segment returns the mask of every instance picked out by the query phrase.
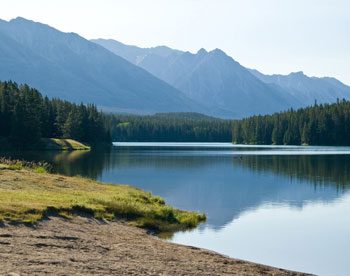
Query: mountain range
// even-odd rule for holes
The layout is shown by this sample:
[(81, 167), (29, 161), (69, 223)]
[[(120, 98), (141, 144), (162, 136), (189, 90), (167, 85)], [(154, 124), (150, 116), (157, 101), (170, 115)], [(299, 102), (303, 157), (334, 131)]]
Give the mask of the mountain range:
[(343, 98), (350, 99), (350, 87), (333, 78), (311, 78), (299, 72), (288, 75), (265, 75), (255, 70), (246, 68), (219, 49), (207, 52), (204, 48), (195, 53), (186, 52), (163, 46), (148, 48), (126, 45), (114, 40), (97, 39), (90, 41), (74, 33), (63, 33), (45, 24), (34, 22), (20, 17), (7, 22), (0, 19), (0, 80), (12, 80), (18, 83), (27, 83), (49, 97), (56, 97), (75, 102), (93, 103), (105, 110), (119, 112), (150, 114), (158, 112), (199, 112), (209, 115), (227, 118), (240, 118), (256, 114), (267, 114), (283, 110), (311, 105), (317, 100), (318, 103), (330, 103)]
[(191, 99), (209, 107), (213, 111), (212, 115), (223, 117), (235, 117), (237, 118), (254, 114), (265, 114), (302, 105), (297, 99), (283, 92), (281, 88), (275, 85), (268, 84), (255, 77), (251, 72), (242, 66), (232, 58), (228, 56), (222, 51), (218, 49), (208, 52), (202, 48), (195, 54), (174, 50), (164, 46), (143, 49), (133, 46), (129, 46), (113, 40), (105, 40), (99, 39), (92, 41), (104, 47), (114, 53), (121, 56), (136, 65), (144, 69), (178, 89)]
[[(265, 75), (256, 70), (246, 68), (218, 49), (208, 52), (202, 48), (195, 54), (172, 49), (165, 46), (160, 46), (152, 48), (142, 48), (127, 45), (111, 39), (96, 39), (92, 41), (104, 47), (114, 53), (141, 67), (185, 93), (189, 97), (213, 108), (218, 107), (227, 111), (227, 115), (242, 117), (254, 114), (264, 114), (287, 109), (291, 107), (295, 108), (313, 105), (315, 100), (319, 103), (331, 103), (343, 98), (350, 99), (350, 87), (333, 78), (326, 77), (322, 78), (309, 77), (301, 72), (292, 73), (288, 75)], [(221, 110), (220, 116), (224, 115)], [(232, 114), (235, 110), (236, 114)]]
[(312, 105), (316, 100), (320, 103), (329, 103), (334, 102), (338, 99), (349, 98), (350, 91), (350, 87), (346, 85), (334, 78), (326, 77), (321, 78), (311, 77), (306, 76), (303, 72), (299, 72), (291, 73), (288, 75), (265, 75), (254, 69), (248, 70), (255, 76), (262, 81), (268, 84), (275, 84), (281, 87), (285, 91), (291, 95), (298, 98), (305, 105)]
[(118, 111), (146, 113), (177, 111), (203, 111), (203, 107), (186, 97), (183, 93), (139, 67), (114, 54), (102, 47), (85, 39), (75, 33), (63, 33), (47, 25), (27, 20), (23, 18), (17, 18), (8, 22), (0, 20), (0, 80), (11, 80), (21, 83), (27, 83), (49, 97), (57, 97), (75, 102), (93, 103), (103, 108)]

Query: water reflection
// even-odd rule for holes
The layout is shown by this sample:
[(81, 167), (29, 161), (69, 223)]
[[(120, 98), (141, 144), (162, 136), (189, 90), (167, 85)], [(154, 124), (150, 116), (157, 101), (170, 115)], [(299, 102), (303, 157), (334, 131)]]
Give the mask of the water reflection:
[(349, 172), (350, 156), (330, 155), (306, 155), (300, 156), (270, 155), (244, 156), (240, 159), (216, 151), (209, 154), (199, 153), (193, 149), (189, 151), (164, 149), (118, 149), (118, 154), (113, 155), (113, 169), (108, 172), (104, 172), (101, 181), (127, 183), (148, 190), (165, 198), (167, 202), (179, 208), (198, 211), (207, 213), (208, 218), (207, 223), (199, 228), (208, 228), (219, 229), (224, 227), (229, 223), (240, 216), (242, 212), (252, 209), (267, 203), (287, 205), (302, 209), (305, 204), (317, 201), (330, 202), (335, 200), (349, 188), (350, 178)]
[(44, 161), (48, 162), (53, 165), (54, 173), (64, 174), (70, 176), (75, 176), (79, 175), (93, 179), (97, 179), (101, 177), (103, 171), (110, 167), (110, 156), (109, 151), (102, 152), (86, 151), (28, 151), (20, 152), (0, 152), (0, 156), (10, 157), (13, 159), (23, 159), (33, 161)]
[(350, 222), (348, 215), (350, 208), (350, 195), (345, 195), (330, 204), (323, 202), (310, 202), (301, 210), (282, 205), (277, 206), (268, 204), (263, 205), (258, 208), (241, 213), (240, 217), (218, 231), (208, 228), (185, 233), (179, 232), (174, 234), (172, 241), (178, 243), (207, 248), (233, 257), (293, 270), (307, 272), (324, 276), (348, 276), (350, 269), (349, 257), (350, 237)]
[(108, 152), (46, 152), (0, 153), (15, 158), (22, 158), (39, 161), (45, 160), (53, 164), (56, 171), (68, 175), (80, 175), (105, 182), (129, 184), (150, 191), (165, 198), (168, 203), (182, 209), (192, 210), (207, 213), (208, 221), (192, 232), (176, 233), (172, 240), (180, 243), (189, 244), (214, 250), (235, 257), (280, 267), (326, 275), (347, 275), (350, 270), (348, 262), (350, 242), (350, 221), (348, 217), (350, 210), (350, 148), (320, 147), (245, 147), (226, 144), (212, 145), (179, 145), (163, 144), (159, 148), (155, 144), (145, 146), (136, 143), (133, 147), (119, 145)]
[[(175, 148), (168, 144), (164, 144), (160, 147), (153, 146), (141, 146), (137, 144), (131, 147), (114, 147), (111, 151), (105, 152), (98, 151), (42, 152), (4, 153), (15, 158), (22, 158), (39, 161), (44, 160), (54, 164), (55, 171), (67, 175), (80, 175), (105, 182), (129, 184), (152, 192), (165, 198), (168, 203), (183, 209), (204, 212), (208, 215), (207, 223), (199, 227), (219, 229), (239, 217), (242, 212), (253, 209), (267, 203), (285, 205), (301, 208), (306, 204), (317, 201), (330, 202), (335, 200), (349, 189), (350, 177), (350, 155), (332, 155), (328, 154), (318, 155), (272, 155), (273, 150), (280, 152), (300, 149), (305, 152), (315, 149), (319, 152), (334, 152), (337, 148), (303, 147), (268, 147), (269, 154), (263, 154), (253, 155), (244, 153), (248, 151), (266, 152), (266, 147), (233, 147), (229, 144), (207, 145), (200, 144), (194, 147), (185, 146), (177, 144)], [(344, 152), (345, 148), (339, 148), (339, 152)]]
[(296, 178), (299, 180), (305, 180), (316, 185), (332, 185), (341, 190), (345, 190), (349, 188), (350, 172), (349, 168), (350, 164), (350, 155), (300, 155), (298, 156), (270, 156), (266, 157), (258, 156), (252, 156), (243, 159), (239, 162), (235, 162), (236, 165), (241, 166), (252, 171), (267, 172), (272, 172), (272, 173), (285, 176), (289, 178)]

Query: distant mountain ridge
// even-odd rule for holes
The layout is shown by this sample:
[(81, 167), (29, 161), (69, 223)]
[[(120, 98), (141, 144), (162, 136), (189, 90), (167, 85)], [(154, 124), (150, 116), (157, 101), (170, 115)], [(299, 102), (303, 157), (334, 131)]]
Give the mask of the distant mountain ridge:
[(243, 67), (222, 51), (218, 49), (208, 52), (202, 48), (195, 54), (171, 49), (165, 46), (150, 48), (142, 48), (126, 45), (113, 40), (96, 39), (92, 41), (121, 56), (141, 67), (185, 93), (188, 97), (207, 105), (212, 108), (216, 107), (221, 109), (219, 116), (234, 116), (242, 117), (254, 114), (264, 114), (287, 109), (291, 107), (296, 108), (312, 105), (316, 99), (318, 103), (331, 103), (343, 98), (350, 99), (350, 87), (333, 78), (310, 78), (301, 72), (293, 73), (287, 76), (279, 75), (268, 76), (257, 71)]
[(195, 54), (172, 49), (165, 46), (150, 48), (142, 48), (126, 45), (113, 40), (87, 40), (75, 33), (63, 33), (47, 25), (20, 18), (8, 21), (0, 20), (0, 81), (12, 80), (18, 83), (26, 83), (38, 89), (42, 94), (75, 102), (94, 103), (105, 110), (141, 114), (153, 114), (159, 112), (197, 112), (212, 116), (227, 118), (240, 118), (260, 114), (269, 114), (291, 108), (296, 108), (313, 104), (315, 99), (320, 103), (327, 102), (335, 102), (337, 98), (350, 99), (350, 88), (335, 79), (329, 78), (310, 78), (300, 73), (294, 73), (287, 76), (278, 75), (268, 76), (246, 68), (219, 49), (208, 52), (202, 48)]
[(137, 113), (147, 113), (177, 111), (188, 111), (205, 112), (205, 109), (165, 82), (160, 80), (141, 68), (114, 54), (102, 47), (85, 39), (74, 33), (64, 33), (46, 25), (21, 18), (17, 18), (10, 21), (0, 21), (0, 80), (11, 80), (21, 83), (27, 83), (50, 97), (57, 97), (76, 102), (92, 103), (117, 111), (123, 111)]
[(344, 84), (338, 80), (334, 78), (326, 77), (320, 78), (314, 77), (310, 77), (306, 76), (303, 72), (295, 72), (288, 75), (281, 75), (277, 74), (273, 75), (265, 75), (254, 69), (249, 69), (251, 73), (262, 81), (268, 84), (275, 84), (279, 86), (285, 90), (292, 95), (299, 98), (306, 105), (312, 105), (316, 99), (318, 103), (330, 103), (334, 102), (338, 99), (342, 99), (345, 98), (349, 99), (350, 95), (350, 87)]
[(208, 52), (204, 49), (200, 49), (196, 54), (171, 49), (165, 46), (150, 48), (139, 48), (135, 46), (129, 46), (113, 40), (107, 40), (100, 39), (92, 41), (121, 56), (139, 66), (178, 89), (191, 99), (209, 107), (213, 111), (212, 115), (223, 117), (231, 117), (238, 118), (255, 114), (264, 114), (286, 109), (295, 106), (300, 106), (301, 104), (297, 99), (281, 91), (279, 87), (267, 84), (255, 77), (244, 67), (219, 49)]
[(154, 55), (162, 57), (167, 57), (173, 54), (180, 54), (184, 51), (176, 50), (172, 49), (166, 46), (160, 46), (149, 48), (142, 48), (135, 46), (130, 45), (126, 45), (122, 43), (112, 39), (91, 39), (90, 41), (100, 45), (105, 48), (114, 53), (119, 53), (119, 55), (135, 65), (140, 65), (145, 57), (150, 55)]

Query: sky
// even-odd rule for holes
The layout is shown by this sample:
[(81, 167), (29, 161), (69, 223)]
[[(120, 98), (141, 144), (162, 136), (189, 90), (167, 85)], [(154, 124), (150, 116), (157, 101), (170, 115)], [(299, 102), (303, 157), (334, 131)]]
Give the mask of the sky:
[(126, 44), (148, 47), (163, 45), (186, 51), (196, 52), (201, 48), (208, 50), (220, 48), (245, 67), (257, 69), (266, 74), (286, 74), (293, 72), (302, 71), (309, 76), (333, 76), (350, 86), (350, 2), (346, 0), (94, 0), (0, 0), (0, 18), (7, 21), (19, 16), (46, 24), (65, 32), (74, 32), (88, 39), (97, 38), (114, 39)]

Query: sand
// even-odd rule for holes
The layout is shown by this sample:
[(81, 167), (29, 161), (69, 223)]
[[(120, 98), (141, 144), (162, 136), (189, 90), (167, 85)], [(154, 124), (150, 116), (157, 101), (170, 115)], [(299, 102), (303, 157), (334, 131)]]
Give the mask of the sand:
[(0, 275), (87, 275), (296, 275), (311, 275), (281, 269), (230, 258), (207, 250), (175, 244), (158, 239), (148, 234), (146, 230), (135, 227), (123, 221), (108, 222), (86, 217), (75, 217), (71, 220), (57, 217), (50, 217), (31, 227), (20, 224), (13, 225), (3, 222), (0, 227)]

